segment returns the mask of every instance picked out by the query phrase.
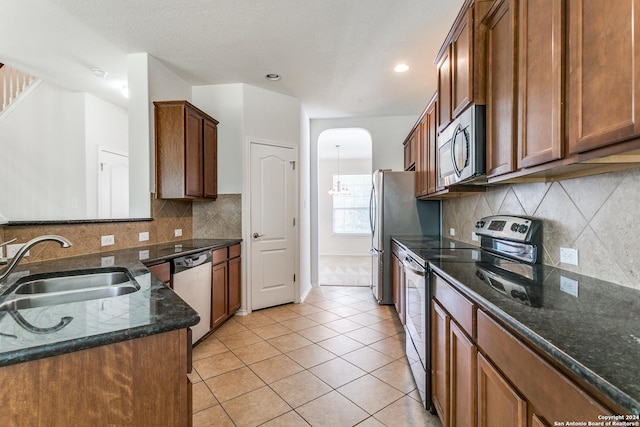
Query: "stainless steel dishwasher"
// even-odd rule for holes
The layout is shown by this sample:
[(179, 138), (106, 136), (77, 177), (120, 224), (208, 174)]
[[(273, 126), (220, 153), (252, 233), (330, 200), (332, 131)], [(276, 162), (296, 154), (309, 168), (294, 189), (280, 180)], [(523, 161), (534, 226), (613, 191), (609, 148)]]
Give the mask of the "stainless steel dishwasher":
[(184, 256), (173, 259), (171, 266), (172, 280), (171, 280), (174, 292), (179, 296), (196, 311), (200, 316), (200, 322), (192, 327), (192, 344), (197, 342), (202, 337), (209, 332), (211, 319), (211, 294), (212, 256), (211, 251), (206, 251)]

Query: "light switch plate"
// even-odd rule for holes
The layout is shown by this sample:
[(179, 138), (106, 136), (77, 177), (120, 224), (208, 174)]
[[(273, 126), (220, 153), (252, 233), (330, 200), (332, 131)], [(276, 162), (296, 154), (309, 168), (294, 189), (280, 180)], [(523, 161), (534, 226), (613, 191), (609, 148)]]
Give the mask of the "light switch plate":
[(182, 235), (182, 229), (175, 229), (174, 232), (174, 236), (177, 237), (181, 237)]
[(450, 228), (449, 232), (450, 236), (455, 236), (455, 228)]
[[(24, 245), (25, 244), (10, 244), (6, 246), (7, 256), (7, 258), (14, 258), (17, 253)], [(29, 252), (28, 250), (24, 256), (27, 257), (29, 256)]]
[(139, 241), (141, 242), (150, 240), (149, 239), (149, 232), (145, 232), (147, 231), (143, 232), (140, 232), (139, 235)]

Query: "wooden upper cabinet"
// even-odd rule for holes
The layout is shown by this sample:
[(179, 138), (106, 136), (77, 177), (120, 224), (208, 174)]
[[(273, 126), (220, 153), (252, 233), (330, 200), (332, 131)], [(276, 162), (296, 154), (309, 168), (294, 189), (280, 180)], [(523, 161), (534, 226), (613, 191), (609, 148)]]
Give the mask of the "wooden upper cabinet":
[(427, 194), (435, 193), (439, 189), (437, 181), (437, 163), (436, 159), (437, 143), (437, 138), (438, 134), (437, 129), (437, 118), (436, 114), (437, 110), (437, 95), (435, 95), (427, 108), (426, 116), (427, 130), (427, 172), (426, 176), (427, 180)]
[(516, 123), (517, 125), (515, 105), (517, 84), (517, 63), (516, 58), (517, 35), (516, 30), (517, 4), (515, 0), (497, 0), (485, 18), (487, 29), (487, 81), (486, 142), (487, 176), (491, 177), (515, 171)]
[(519, 64), (518, 73), (518, 150), (517, 169), (529, 167), (563, 158), (564, 122), (563, 102), (564, 98), (564, 25), (564, 0), (520, 0), (519, 5), (519, 15), (518, 24), (519, 30), (518, 47)]
[(437, 80), (438, 100), (437, 104), (438, 114), (438, 130), (441, 131), (452, 121), (451, 96), (451, 71), (450, 50), (448, 46), (437, 63)]
[(414, 170), (415, 166), (416, 156), (416, 133), (413, 131), (405, 141), (403, 145), (404, 145), (404, 171)]
[(473, 8), (469, 8), (457, 28), (451, 43), (452, 70), (452, 85), (451, 101), (452, 117), (456, 117), (460, 113), (473, 101), (473, 88), (471, 76), (473, 61)]
[(217, 121), (186, 101), (166, 101), (164, 102), (154, 102), (155, 120), (156, 168), (156, 192), (158, 198), (171, 199), (216, 199), (217, 193)]
[(485, 101), (485, 71), (486, 67), (485, 52), (485, 44), (486, 30), (481, 21), (486, 12), (492, 4), (492, 0), (466, 0), (462, 7), (436, 58), (438, 88), (438, 131), (442, 130), (472, 103), (484, 105)]
[(568, 2), (569, 40), (569, 108), (568, 116), (569, 136), (568, 146), (571, 153), (579, 153), (636, 137), (640, 134), (640, 32), (638, 28), (640, 21), (640, 0), (613, 0), (604, 2), (577, 0)]
[(209, 119), (205, 117), (203, 120), (203, 163), (204, 187), (203, 189), (205, 198), (217, 198), (217, 166), (218, 162), (217, 157), (217, 122)]

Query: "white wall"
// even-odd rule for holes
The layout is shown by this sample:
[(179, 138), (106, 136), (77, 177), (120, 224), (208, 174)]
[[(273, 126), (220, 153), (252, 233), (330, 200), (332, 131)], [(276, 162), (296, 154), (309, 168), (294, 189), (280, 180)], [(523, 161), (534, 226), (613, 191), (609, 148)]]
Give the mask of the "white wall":
[(46, 82), (41, 82), (0, 117), (0, 212), (10, 220), (49, 220), (86, 218), (85, 151), (85, 94), (69, 92)]
[(304, 299), (311, 288), (311, 220), (310, 197), (311, 193), (310, 188), (310, 128), (309, 117), (301, 107), (300, 119), (301, 127), (300, 138), (301, 143), (299, 155), (300, 157), (300, 165), (299, 169), (300, 179), (300, 209), (300, 270), (300, 293), (301, 299)]
[(333, 128), (365, 128), (372, 136), (372, 170), (384, 168), (385, 169), (402, 170), (404, 166), (404, 154), (402, 148), (402, 143), (417, 120), (419, 115), (413, 116), (378, 117), (364, 118), (318, 119), (311, 120), (310, 127), (310, 192), (311, 214), (311, 242), (310, 246), (311, 272), (311, 282), (317, 285), (318, 279), (318, 194), (318, 139), (322, 131)]
[(126, 109), (107, 102), (90, 94), (84, 94), (85, 110), (85, 131), (86, 138), (85, 142), (86, 152), (86, 186), (87, 216), (91, 218), (98, 218), (98, 175), (99, 149), (106, 149), (117, 153), (128, 154), (128, 113)]
[[(347, 256), (351, 255), (368, 256), (368, 251), (371, 245), (371, 236), (351, 236), (337, 235), (333, 233), (333, 196), (328, 193), (328, 189), (332, 186), (333, 175), (337, 170), (338, 165), (336, 159), (321, 159), (319, 163), (318, 217), (318, 255), (338, 255)], [(345, 175), (356, 174), (371, 174), (371, 159), (341, 159), (340, 164), (340, 173)]]
[(244, 121), (244, 101), (243, 94), (244, 84), (229, 84), (225, 85), (195, 86), (192, 89), (192, 98), (195, 105), (219, 121), (218, 130), (218, 194), (242, 194), (243, 176), (243, 167)]

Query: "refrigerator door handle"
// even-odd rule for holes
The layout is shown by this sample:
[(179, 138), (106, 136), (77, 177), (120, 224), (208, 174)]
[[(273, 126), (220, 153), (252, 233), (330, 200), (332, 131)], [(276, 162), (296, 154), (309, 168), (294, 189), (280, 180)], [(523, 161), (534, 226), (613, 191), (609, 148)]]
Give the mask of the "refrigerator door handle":
[(374, 196), (375, 192), (375, 188), (372, 184), (372, 186), (370, 194), (369, 209), (369, 213), (370, 227), (372, 235), (375, 233), (375, 213), (374, 215), (375, 207), (375, 201)]
[(373, 247), (372, 246), (369, 250), (369, 254), (373, 255), (374, 256), (378, 256), (378, 255), (383, 253), (384, 252), (383, 250), (379, 250)]

